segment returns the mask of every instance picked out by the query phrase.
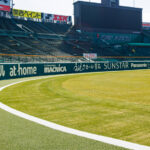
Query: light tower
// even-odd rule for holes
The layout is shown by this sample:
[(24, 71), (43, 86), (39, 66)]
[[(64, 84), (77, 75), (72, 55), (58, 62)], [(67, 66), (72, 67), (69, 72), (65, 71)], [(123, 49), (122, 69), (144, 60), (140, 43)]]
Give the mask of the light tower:
[(102, 5), (109, 7), (119, 7), (119, 0), (102, 0)]

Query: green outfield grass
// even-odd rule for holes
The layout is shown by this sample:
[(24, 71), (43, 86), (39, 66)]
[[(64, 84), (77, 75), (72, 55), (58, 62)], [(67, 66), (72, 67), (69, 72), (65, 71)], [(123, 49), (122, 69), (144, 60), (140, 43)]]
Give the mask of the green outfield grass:
[(126, 149), (102, 143), (97, 141), (91, 140), (84, 138), (68, 134), (53, 130), (29, 121), (15, 116), (8, 113), (0, 109), (0, 150), (124, 150)]
[[(73, 135), (68, 134), (45, 127), (32, 122), (15, 116), (5, 111), (0, 109), (0, 150), (52, 150), (125, 150), (125, 149), (100, 142), (80, 137)], [(1, 81), (0, 83), (0, 87), (16, 82), (20, 81), (27, 80), (26, 78), (24, 79), (20, 79)], [(29, 78), (32, 79), (36, 79), (39, 77), (35, 77), (33, 78)]]
[(150, 70), (140, 70), (142, 71), (111, 72), (97, 73), (82, 75), (76, 75), (60, 77), (56, 77), (47, 79), (42, 79), (18, 84), (10, 87), (6, 89), (0, 93), (1, 101), (2, 102), (16, 109), (37, 117), (47, 120), (69, 127), (101, 135), (107, 136), (124, 140), (150, 146)]

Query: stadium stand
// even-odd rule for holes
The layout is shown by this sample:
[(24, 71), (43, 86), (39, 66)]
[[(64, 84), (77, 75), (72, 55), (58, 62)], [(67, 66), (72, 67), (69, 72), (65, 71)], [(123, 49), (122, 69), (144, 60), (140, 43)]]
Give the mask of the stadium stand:
[(32, 18), (15, 17), (11, 15), (0, 15), (0, 56), (1, 62), (9, 62), (11, 60), (18, 61), (25, 61), (26, 57), (28, 62), (29, 60), (46, 61), (52, 61), (47, 57), (51, 57), (53, 61), (55, 57), (59, 57), (59, 60), (65, 59), (61, 57), (64, 56), (67, 61), (71, 58), (71, 60), (80, 61), (85, 61), (88, 59), (82, 58), (84, 53), (96, 53), (99, 58), (94, 61), (104, 60), (108, 60), (108, 58), (115, 61), (121, 56), (120, 60), (126, 60), (129, 56), (136, 57), (141, 57), (146, 56), (150, 56), (150, 30), (144, 30), (144, 28), (142, 32), (108, 32), (92, 30), (81, 29), (66, 22), (60, 22), (44, 21), (40, 19), (35, 20)]

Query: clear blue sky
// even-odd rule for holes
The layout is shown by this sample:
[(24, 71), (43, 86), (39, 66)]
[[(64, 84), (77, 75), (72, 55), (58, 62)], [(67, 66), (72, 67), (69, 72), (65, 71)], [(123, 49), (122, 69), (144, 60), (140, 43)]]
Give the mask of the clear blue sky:
[[(73, 0), (14, 0), (15, 5), (14, 8), (28, 10), (36, 11), (41, 12), (56, 14), (65, 15), (72, 15), (73, 17)], [(120, 0), (120, 5), (127, 6), (131, 6), (131, 7), (135, 5), (135, 7), (143, 8), (143, 21), (146, 22), (150, 22), (150, 0), (124, 0)], [(92, 2), (99, 2), (102, 0), (89, 0)], [(88, 0), (82, 0), (85, 1), (90, 1)], [(135, 3), (133, 2), (135, 1)]]

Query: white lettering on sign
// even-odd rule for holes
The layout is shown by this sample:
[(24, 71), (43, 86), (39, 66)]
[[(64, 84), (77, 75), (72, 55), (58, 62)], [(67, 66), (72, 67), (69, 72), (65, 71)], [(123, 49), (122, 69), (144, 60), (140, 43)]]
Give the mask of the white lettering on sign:
[(5, 72), (4, 67), (3, 65), (0, 65), (0, 77), (4, 77), (5, 76)]
[(16, 70), (17, 70), (16, 66), (14, 66), (10, 68), (10, 77), (14, 77), (17, 76)]
[(147, 68), (148, 66), (148, 65), (144, 63), (145, 64), (137, 64), (131, 63), (131, 68)]
[(104, 63), (104, 70), (111, 70), (116, 69), (114, 70), (124, 69), (128, 69), (129, 67), (129, 63), (127, 62), (115, 62), (111, 63), (107, 62), (108, 63)]
[(87, 64), (85, 64), (79, 63), (81, 64), (76, 63), (73, 69), (75, 72), (89, 71), (94, 71), (101, 70), (101, 68), (102, 68), (100, 63), (96, 63), (92, 64), (93, 63), (89, 64), (91, 63)]
[(60, 66), (52, 65), (46, 65), (48, 66), (44, 66), (44, 73), (56, 73), (56, 72), (58, 73), (61, 72), (59, 73), (63, 72), (67, 72), (67, 70), (66, 66), (62, 66), (58, 65)]
[(19, 63), (18, 65), (18, 70), (17, 71), (19, 76), (26, 75), (36, 75), (37, 73), (37, 67), (33, 66), (35, 67), (30, 66), (32, 67), (21, 67)]

